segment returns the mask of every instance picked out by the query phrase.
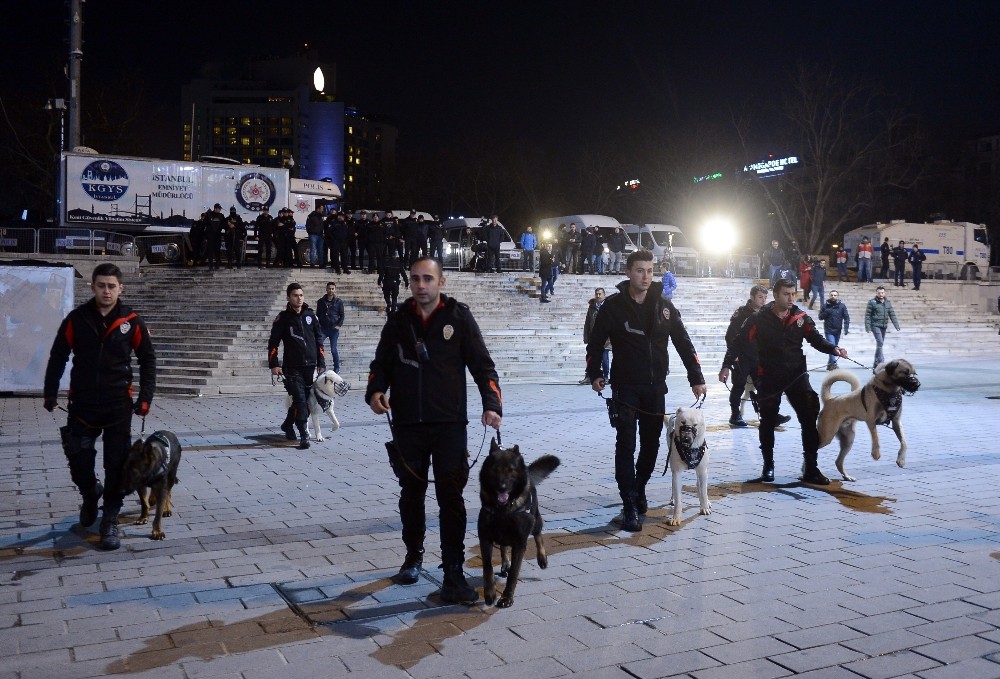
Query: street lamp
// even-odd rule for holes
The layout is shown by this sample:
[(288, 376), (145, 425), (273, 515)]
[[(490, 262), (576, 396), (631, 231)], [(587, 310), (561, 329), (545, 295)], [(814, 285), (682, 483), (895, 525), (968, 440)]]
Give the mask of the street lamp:
[(65, 144), (65, 128), (64, 119), (67, 108), (65, 99), (61, 98), (50, 99), (47, 100), (43, 110), (50, 111), (54, 110), (59, 111), (60, 142), (59, 147), (60, 153), (64, 152)]

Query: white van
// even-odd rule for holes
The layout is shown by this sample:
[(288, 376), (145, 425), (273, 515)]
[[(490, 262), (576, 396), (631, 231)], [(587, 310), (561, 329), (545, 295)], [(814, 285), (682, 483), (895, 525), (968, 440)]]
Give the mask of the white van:
[[(466, 218), (462, 217), (443, 220), (446, 234), (443, 249), (443, 269), (481, 270), (481, 266), (477, 269), (476, 265), (485, 263), (485, 246), (480, 235), (482, 227), (491, 218), (487, 217)], [(521, 269), (521, 253), (507, 229), (501, 224), (503, 235), (500, 251), (500, 265), (505, 271)]]
[(673, 264), (672, 270), (675, 274), (686, 275), (698, 275), (699, 265), (699, 254), (679, 228), (673, 225), (661, 224), (624, 224), (623, 228), (637, 246), (651, 251), (657, 264), (661, 263), (666, 260), (671, 252)]
[(625, 238), (625, 256), (635, 251), (637, 247), (633, 240), (621, 224), (615, 218), (603, 215), (591, 214), (579, 214), (540, 219), (535, 233), (539, 243), (544, 243), (555, 237), (560, 225), (568, 226), (572, 223), (576, 224), (579, 232), (588, 227), (593, 227), (597, 228), (598, 242), (604, 247), (605, 257), (608, 253), (606, 243), (611, 232), (616, 228), (621, 228)]

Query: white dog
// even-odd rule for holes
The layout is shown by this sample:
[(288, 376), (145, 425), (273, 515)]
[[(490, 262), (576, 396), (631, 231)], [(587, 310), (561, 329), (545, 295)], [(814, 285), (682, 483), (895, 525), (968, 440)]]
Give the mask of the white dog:
[(681, 475), (684, 469), (696, 469), (697, 485), (701, 514), (706, 515), (711, 514), (711, 504), (708, 498), (707, 485), (709, 456), (707, 444), (705, 440), (705, 425), (704, 414), (702, 409), (679, 407), (675, 415), (665, 417), (669, 447), (668, 464), (672, 472), (672, 503), (674, 508), (673, 515), (667, 522), (670, 526), (681, 526), (682, 505), (681, 498)]
[[(331, 422), (333, 433), (341, 427), (339, 421), (335, 414), (334, 401), (336, 396), (345, 396), (351, 386), (342, 377), (332, 370), (327, 370), (319, 375), (310, 388), (307, 403), (311, 424), (307, 423), (307, 435), (312, 436), (315, 431), (314, 439), (319, 443), (325, 440), (322, 434), (320, 417), (325, 411)], [(287, 407), (291, 407), (292, 403), (290, 395), (287, 400)]]
[[(821, 388), (822, 410), (819, 416), (818, 428), (821, 448), (828, 445), (836, 435), (840, 444), (840, 451), (835, 464), (845, 481), (855, 481), (844, 471), (844, 461), (854, 442), (856, 421), (862, 421), (867, 425), (872, 439), (871, 457), (877, 461), (880, 457), (880, 449), (876, 426), (885, 423), (890, 424), (900, 444), (896, 461), (899, 468), (905, 467), (907, 446), (902, 426), (902, 398), (905, 393), (915, 393), (920, 385), (914, 366), (904, 359), (897, 359), (879, 366), (873, 377), (863, 387), (857, 377), (844, 370), (833, 371), (824, 380)], [(846, 394), (831, 395), (831, 388), (834, 383), (843, 381), (849, 384), (852, 390)]]

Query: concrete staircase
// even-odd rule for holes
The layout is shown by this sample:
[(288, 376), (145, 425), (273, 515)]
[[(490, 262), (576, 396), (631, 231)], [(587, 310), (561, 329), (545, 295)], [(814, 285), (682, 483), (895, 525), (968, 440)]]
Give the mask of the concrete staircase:
[[(340, 336), (341, 374), (356, 387), (363, 387), (385, 317), (384, 304), (375, 276), (356, 272), (342, 277), (323, 270), (252, 269), (209, 271), (150, 267), (127, 277), (125, 300), (147, 320), (158, 352), (158, 395), (189, 396), (266, 392), (274, 390), (266, 364), (266, 346), (273, 318), (285, 305), (285, 286), (293, 280), (303, 284), (310, 307), (324, 294), (326, 281), (336, 279), (347, 317)], [(564, 275), (558, 278), (551, 304), (539, 305), (537, 279), (515, 273), (479, 274), (448, 272), (445, 292), (468, 304), (476, 315), (503, 382), (564, 383), (581, 379), (584, 368), (583, 323), (588, 301), (599, 285), (611, 293), (622, 276)], [(887, 335), (886, 357), (905, 356), (919, 363), (920, 356), (948, 354), (965, 357), (995, 351), (997, 336), (996, 317), (948, 303), (935, 297), (932, 284), (919, 290), (887, 288), (903, 330)], [(753, 281), (680, 277), (674, 300), (699, 353), (707, 381), (714, 382), (725, 351), (724, 334), (732, 311), (746, 300)], [(875, 341), (863, 332), (864, 307), (875, 291), (873, 284), (834, 283), (852, 316), (852, 332), (840, 342), (860, 363), (871, 365)], [(683, 364), (671, 346), (670, 364), (675, 375), (684, 375)], [(823, 366), (826, 357), (806, 348), (809, 367)], [(86, 299), (91, 293), (83, 281), (78, 281), (77, 300)], [(409, 295), (402, 289), (400, 300)]]

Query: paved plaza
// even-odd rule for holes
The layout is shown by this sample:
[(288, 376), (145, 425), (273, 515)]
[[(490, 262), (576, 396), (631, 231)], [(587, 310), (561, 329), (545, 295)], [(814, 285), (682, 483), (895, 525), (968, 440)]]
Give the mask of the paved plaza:
[[(518, 443), (528, 460), (549, 452), (563, 463), (539, 488), (549, 559), (548, 570), (538, 568), (530, 548), (513, 608), (443, 605), (436, 595), (441, 580), (436, 504), (429, 494), (427, 551), (420, 583), (403, 587), (391, 581), (403, 558), (395, 481), (386, 459), (387, 423), (370, 412), (356, 389), (335, 404), (344, 427), (307, 451), (299, 451), (277, 430), (284, 413), (284, 392), (276, 387), (271, 395), (155, 401), (145, 430), (171, 429), (184, 445), (173, 516), (164, 520), (165, 541), (151, 541), (149, 526), (130, 525), (139, 510), (134, 497), (127, 499), (121, 550), (97, 551), (96, 524), (85, 532), (76, 527), (79, 496), (71, 485), (56, 431), (66, 416), (43, 411), (40, 398), (0, 398), (0, 679), (56, 679), (120, 674), (155, 678), (285, 679), (325, 677), (519, 677), (752, 679), (772, 677), (974, 679), (1000, 677), (1000, 360), (1000, 353), (980, 359), (922, 361), (917, 367), (923, 387), (904, 403), (910, 457), (904, 470), (894, 464), (897, 445), (890, 429), (880, 428), (883, 460), (871, 460), (869, 436), (862, 426), (846, 469), (859, 480), (817, 489), (796, 481), (801, 461), (799, 430), (794, 421), (776, 436), (776, 484), (746, 482), (761, 471), (756, 429), (730, 430), (725, 388), (714, 380), (718, 366), (707, 366), (711, 516), (698, 515), (693, 471), (685, 475), (683, 525), (666, 527), (669, 476), (660, 476), (664, 451), (649, 490), (651, 509), (640, 534), (621, 533), (613, 521), (621, 507), (613, 477), (613, 436), (603, 403), (587, 386), (514, 384), (504, 389), (503, 443)], [(469, 509), (466, 570), (473, 585), (482, 587), (476, 528), (479, 461), (465, 495)], [(692, 404), (691, 392), (679, 374), (670, 377), (669, 407)], [(468, 428), (471, 456), (488, 451), (481, 425)], [(834, 445), (820, 451), (820, 468), (834, 479)], [(824, 357), (812, 352), (810, 366), (823, 366)], [(826, 372), (811, 373), (815, 389)]]

